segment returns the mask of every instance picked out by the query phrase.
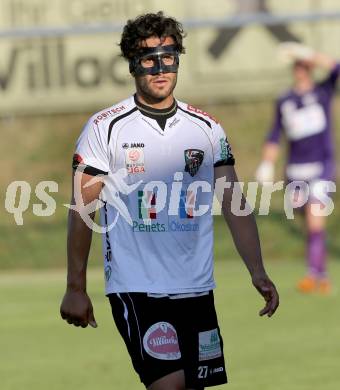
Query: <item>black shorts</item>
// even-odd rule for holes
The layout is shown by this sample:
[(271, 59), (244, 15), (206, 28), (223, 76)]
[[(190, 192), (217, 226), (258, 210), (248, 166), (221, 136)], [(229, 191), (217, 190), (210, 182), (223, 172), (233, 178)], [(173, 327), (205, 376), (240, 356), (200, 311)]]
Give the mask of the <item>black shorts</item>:
[(223, 343), (218, 324), (214, 304), (214, 298), (212, 290), (208, 295), (177, 299), (148, 297), (146, 293), (124, 293), (108, 295), (116, 325), (126, 345), (134, 367), (144, 385), (147, 387), (155, 381), (169, 374), (179, 370), (184, 370), (187, 388), (200, 388), (222, 384), (227, 382), (223, 351)]

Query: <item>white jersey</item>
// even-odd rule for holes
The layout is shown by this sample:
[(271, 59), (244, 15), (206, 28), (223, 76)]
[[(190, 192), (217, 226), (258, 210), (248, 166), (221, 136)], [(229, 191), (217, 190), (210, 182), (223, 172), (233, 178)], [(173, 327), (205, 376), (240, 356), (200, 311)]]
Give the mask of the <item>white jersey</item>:
[(144, 292), (156, 294), (177, 294), (202, 292), (215, 288), (213, 273), (213, 219), (211, 213), (213, 194), (214, 165), (233, 165), (234, 161), (222, 127), (208, 114), (182, 102), (177, 101), (172, 117), (167, 119), (163, 130), (158, 121), (142, 113), (133, 96), (92, 116), (80, 135), (76, 148), (76, 161), (87, 167), (85, 171), (91, 174), (105, 173), (112, 177), (124, 172), (124, 186), (120, 185), (115, 195), (128, 212), (128, 218), (108, 201), (101, 210), (101, 225), (114, 227), (103, 236), (104, 265), (106, 281), (106, 293), (133, 292)]

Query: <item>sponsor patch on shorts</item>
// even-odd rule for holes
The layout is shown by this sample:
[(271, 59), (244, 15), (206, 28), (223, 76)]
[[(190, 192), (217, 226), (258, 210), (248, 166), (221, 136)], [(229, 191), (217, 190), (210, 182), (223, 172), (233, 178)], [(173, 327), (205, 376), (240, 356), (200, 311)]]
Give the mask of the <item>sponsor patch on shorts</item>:
[(211, 360), (222, 356), (221, 346), (220, 339), (217, 328), (212, 330), (201, 332), (199, 334), (199, 361)]
[(143, 338), (143, 345), (146, 352), (151, 356), (157, 359), (164, 360), (176, 360), (181, 358), (181, 353), (179, 347), (177, 333), (174, 327), (170, 323), (164, 322), (158, 322), (153, 325), (148, 329)]

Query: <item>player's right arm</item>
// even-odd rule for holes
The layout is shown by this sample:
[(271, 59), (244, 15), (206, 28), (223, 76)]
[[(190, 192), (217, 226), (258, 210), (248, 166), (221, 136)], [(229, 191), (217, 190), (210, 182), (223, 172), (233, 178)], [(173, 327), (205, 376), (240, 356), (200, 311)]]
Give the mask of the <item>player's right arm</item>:
[(93, 309), (91, 301), (87, 294), (86, 287), (86, 273), (88, 257), (90, 249), (92, 236), (92, 230), (91, 228), (94, 216), (95, 205), (99, 197), (103, 183), (102, 176), (107, 174), (109, 170), (108, 133), (108, 127), (100, 127), (93, 118), (92, 116), (83, 129), (78, 139), (74, 156), (73, 157), (73, 168), (74, 170), (72, 192), (72, 205), (69, 212), (68, 221), (67, 255), (68, 257), (67, 288), (60, 309), (61, 316), (69, 323), (78, 326), (86, 327), (88, 325), (95, 327), (97, 326), (93, 313)]
[[(86, 223), (82, 217), (87, 211), (85, 207), (98, 200), (102, 187), (102, 181), (98, 179), (93, 183), (93, 176), (78, 171), (74, 171), (73, 179), (71, 209), (70, 207), (68, 218), (67, 259), (67, 285), (65, 294), (60, 309), (61, 317), (69, 323), (78, 326), (85, 327), (90, 324), (93, 328), (98, 326), (94, 317), (92, 304), (86, 289), (86, 274), (88, 257), (90, 249), (92, 237), (92, 232), (91, 227)], [(94, 217), (94, 211), (90, 216), (92, 221)], [(91, 181), (91, 186), (85, 186)], [(78, 191), (74, 191), (76, 186)]]

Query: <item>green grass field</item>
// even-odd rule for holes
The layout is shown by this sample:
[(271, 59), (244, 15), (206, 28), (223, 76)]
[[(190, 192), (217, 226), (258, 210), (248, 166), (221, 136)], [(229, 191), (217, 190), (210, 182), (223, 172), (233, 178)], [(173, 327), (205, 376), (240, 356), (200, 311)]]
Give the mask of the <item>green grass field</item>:
[[(302, 262), (290, 261), (268, 262), (269, 272), (276, 281), (281, 294), (281, 305), (276, 315), (272, 319), (258, 317), (257, 312), (262, 306), (262, 300), (251, 286), (247, 272), (240, 261), (219, 259), (216, 268), (217, 283), (216, 300), (224, 341), (230, 384), (217, 388), (235, 390), (337, 390), (339, 383), (339, 344), (340, 336), (338, 294), (327, 297), (317, 296), (303, 296), (294, 291), (294, 283), (303, 270)], [(0, 303), (1, 311), (0, 334), (0, 381), (2, 390), (17, 390), (26, 389), (43, 390), (106, 389), (135, 390), (143, 388), (133, 371), (126, 351), (111, 319), (109, 305), (103, 294), (103, 279), (101, 269), (91, 269), (89, 276), (89, 292), (93, 299), (98, 329), (84, 329), (71, 327), (59, 318), (59, 305), (64, 289), (64, 271), (52, 270), (31, 272), (14, 271), (2, 273), (0, 277)], [(340, 273), (340, 262), (331, 262), (332, 274), (338, 278)]]

